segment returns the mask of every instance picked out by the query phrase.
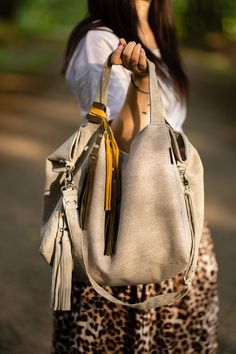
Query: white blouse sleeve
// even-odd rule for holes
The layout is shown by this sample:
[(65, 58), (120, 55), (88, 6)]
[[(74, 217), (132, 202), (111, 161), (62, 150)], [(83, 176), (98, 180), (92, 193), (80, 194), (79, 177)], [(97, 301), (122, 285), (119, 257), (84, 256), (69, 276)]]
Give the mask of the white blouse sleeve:
[[(107, 27), (97, 29), (88, 31), (86, 35), (80, 41), (69, 63), (66, 73), (66, 80), (78, 100), (82, 120), (81, 124), (86, 123), (86, 116), (94, 100), (97, 87), (104, 63), (110, 53), (118, 46), (119, 38)], [(120, 65), (113, 65), (110, 78), (107, 111), (107, 116), (108, 120), (114, 119), (121, 109), (125, 99), (130, 82), (130, 78), (131, 72)], [(161, 91), (162, 100), (167, 114), (167, 119), (175, 130), (182, 131), (182, 126), (185, 120), (187, 111), (186, 105), (181, 103), (176, 97), (172, 86), (168, 85), (159, 77), (157, 77)], [(156, 52), (155, 55), (160, 55), (160, 53)]]
[[(118, 45), (119, 39), (114, 33), (98, 29), (94, 30), (90, 30), (81, 40), (69, 64), (66, 74), (66, 78), (79, 102), (82, 120), (81, 124), (86, 123), (86, 116), (94, 100), (98, 83), (102, 70), (103, 65), (108, 56)], [(111, 71), (111, 75), (109, 83), (109, 90), (107, 110), (107, 114), (108, 120), (112, 120), (117, 115), (121, 108), (125, 99), (130, 80), (130, 72), (120, 65), (114, 65)]]

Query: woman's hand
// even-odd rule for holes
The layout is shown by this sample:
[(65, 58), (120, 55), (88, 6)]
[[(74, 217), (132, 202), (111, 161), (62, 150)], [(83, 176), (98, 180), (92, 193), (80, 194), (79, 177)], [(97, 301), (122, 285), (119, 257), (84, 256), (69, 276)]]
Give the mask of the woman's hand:
[(137, 43), (133, 41), (127, 43), (122, 37), (119, 41), (119, 45), (118, 46), (114, 51), (111, 57), (111, 63), (117, 65), (121, 65), (125, 68), (133, 72), (136, 78), (148, 76), (148, 69), (147, 65), (146, 54), (140, 43)]
[(120, 149), (126, 152), (129, 152), (130, 147), (133, 137), (149, 123), (149, 117), (147, 113), (149, 109), (150, 96), (149, 95), (149, 75), (146, 54), (144, 50), (139, 43), (137, 44), (131, 41), (127, 44), (125, 40), (121, 38), (118, 46), (113, 52), (111, 56), (111, 63), (117, 65), (121, 65), (132, 72), (132, 79), (128, 88), (126, 98), (121, 109), (116, 118), (112, 119), (111, 126), (117, 142)]

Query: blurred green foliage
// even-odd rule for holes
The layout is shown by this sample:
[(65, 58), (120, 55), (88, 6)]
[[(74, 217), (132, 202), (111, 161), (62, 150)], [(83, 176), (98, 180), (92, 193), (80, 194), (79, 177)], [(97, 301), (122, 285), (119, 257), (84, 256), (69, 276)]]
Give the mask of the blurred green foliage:
[[(63, 0), (22, 0), (20, 3), (16, 0), (1, 0), (0, 7), (0, 17), (3, 23), (9, 22), (11, 16), (12, 23), (15, 25), (16, 30), (18, 34), (27, 37), (36, 37), (62, 38), (67, 35), (71, 28), (85, 16), (87, 10), (86, 1), (70, 0), (70, 2)], [(7, 10), (8, 5), (9, 9)]]
[[(11, 72), (30, 73), (54, 69), (54, 62), (58, 60), (58, 72), (62, 58), (62, 52), (65, 46), (65, 42), (72, 29), (80, 20), (84, 18), (87, 12), (87, 0), (0, 0), (0, 65), (1, 71)], [(229, 57), (219, 56), (215, 59), (211, 56), (204, 59), (199, 57), (199, 62), (201, 61), (205, 66), (226, 71), (231, 73), (232, 69), (231, 58), (235, 57), (231, 48), (232, 41), (236, 41), (236, 0), (172, 0), (174, 8), (175, 19), (179, 37), (190, 47), (206, 46), (208, 48), (223, 49)]]
[[(0, 19), (2, 19), (2, 26), (0, 21), (0, 32), (3, 24), (11, 20), (15, 27), (17, 34), (29, 37), (40, 36), (38, 37), (63, 38), (68, 35), (73, 26), (81, 20), (86, 15), (86, 0), (52, 0), (1, 0), (0, 5)], [(206, 33), (216, 32), (221, 33), (229, 39), (236, 40), (236, 0), (173, 0), (177, 28), (180, 37), (184, 39), (199, 42), (203, 39)]]
[(16, 21), (19, 31), (25, 35), (40, 35), (54, 37), (63, 37), (71, 28), (75, 24), (84, 17), (86, 10), (86, 1), (70, 0), (69, 2), (65, 0), (24, 0), (16, 15)]
[(53, 70), (57, 70), (59, 72), (63, 56), (63, 50), (62, 46), (57, 46), (50, 41), (49, 43), (44, 41), (43, 40), (41, 44), (38, 40), (32, 43), (31, 40), (21, 41), (18, 43), (13, 42), (13, 43), (6, 45), (0, 46), (0, 73), (5, 72), (24, 73), (30, 74), (49, 73)]
[(236, 40), (236, 0), (173, 0), (174, 9), (177, 27), (180, 36), (189, 40), (193, 40), (197, 42), (202, 40), (205, 34), (215, 32), (221, 33), (226, 37), (233, 40)]

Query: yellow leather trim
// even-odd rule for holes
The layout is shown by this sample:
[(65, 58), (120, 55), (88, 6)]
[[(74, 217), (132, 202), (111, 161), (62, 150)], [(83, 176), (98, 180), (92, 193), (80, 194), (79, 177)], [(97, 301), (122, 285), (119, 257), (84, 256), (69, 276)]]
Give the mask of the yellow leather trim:
[(91, 107), (90, 112), (88, 113), (98, 115), (103, 117), (106, 118), (106, 113), (101, 109), (95, 107)]
[(105, 198), (105, 204), (104, 208), (106, 210), (104, 211), (111, 210), (112, 188), (112, 183), (113, 165), (115, 169), (119, 168), (119, 155), (120, 151), (111, 128), (108, 122), (106, 114), (103, 110), (100, 109), (95, 107), (91, 107), (90, 112), (88, 113), (97, 115), (101, 118), (105, 131), (105, 139), (106, 161), (106, 175)]

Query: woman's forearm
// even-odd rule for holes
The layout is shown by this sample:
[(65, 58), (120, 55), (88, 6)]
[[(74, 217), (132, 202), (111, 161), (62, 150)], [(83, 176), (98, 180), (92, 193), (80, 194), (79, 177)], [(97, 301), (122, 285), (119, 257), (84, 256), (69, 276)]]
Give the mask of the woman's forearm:
[[(149, 95), (142, 92), (136, 90), (132, 83), (130, 83), (124, 103), (119, 113), (111, 122), (111, 126), (118, 145), (120, 149), (126, 152), (129, 152), (131, 142), (135, 135), (141, 130), (149, 123), (149, 119), (150, 99)], [(142, 77), (137, 76), (133, 75), (134, 82), (140, 89), (146, 92), (149, 92), (149, 75)]]

